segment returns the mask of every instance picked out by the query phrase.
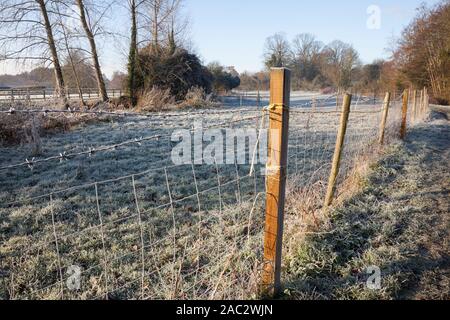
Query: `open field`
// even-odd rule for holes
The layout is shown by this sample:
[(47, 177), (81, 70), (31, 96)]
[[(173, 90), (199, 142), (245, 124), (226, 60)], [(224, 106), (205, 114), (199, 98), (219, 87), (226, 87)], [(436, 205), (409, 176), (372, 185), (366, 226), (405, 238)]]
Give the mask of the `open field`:
[[(261, 110), (253, 106), (238, 108), (240, 101), (229, 97), (222, 108), (187, 114), (182, 112), (168, 116), (111, 118), (109, 122), (81, 126), (69, 132), (42, 137), (42, 153), (35, 159), (42, 159), (63, 153), (72, 154), (142, 137), (159, 137), (106, 151), (0, 170), (0, 198), (2, 205), (0, 212), (0, 297), (9, 299), (24, 298), (49, 299), (179, 299), (184, 298), (229, 299), (257, 297), (263, 250), (265, 177), (261, 174), (264, 163), (258, 163), (254, 175), (249, 175), (254, 146), (246, 146), (247, 164), (210, 164), (174, 166), (170, 158), (171, 150), (177, 144), (169, 141), (174, 129), (192, 130), (193, 122), (201, 116), (205, 127), (219, 128), (219, 132), (233, 128), (260, 129), (267, 123)], [(301, 209), (308, 215), (315, 215), (321, 210), (341, 113), (335, 110), (336, 101), (325, 97), (312, 109), (310, 96), (294, 93), (291, 105), (288, 194), (303, 196), (305, 205)], [(356, 102), (352, 107), (338, 190), (338, 196), (345, 191), (345, 182), (358, 160), (377, 153), (381, 106)], [(0, 168), (33, 158), (27, 145), (1, 148)], [(395, 102), (387, 128), (387, 143), (396, 137), (399, 121), (399, 104)], [(69, 287), (76, 275), (82, 281), (76, 291)]]

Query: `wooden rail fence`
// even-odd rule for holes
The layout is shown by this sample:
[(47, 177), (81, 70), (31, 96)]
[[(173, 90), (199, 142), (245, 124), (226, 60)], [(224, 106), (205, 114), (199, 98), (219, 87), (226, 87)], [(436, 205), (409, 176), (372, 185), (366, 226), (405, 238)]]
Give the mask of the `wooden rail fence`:
[[(54, 89), (48, 88), (14, 88), (10, 89), (0, 89), (0, 102), (29, 101), (41, 101), (52, 100), (57, 98), (57, 96)], [(79, 94), (78, 89), (71, 88), (66, 90), (66, 95), (69, 100), (75, 100), (73, 101), (81, 100), (81, 96), (85, 100), (95, 100), (100, 98), (100, 94), (98, 89), (94, 89), (88, 88), (82, 89), (82, 96)], [(107, 93), (110, 98), (116, 98), (121, 97), (124, 93), (122, 89), (107, 89)]]

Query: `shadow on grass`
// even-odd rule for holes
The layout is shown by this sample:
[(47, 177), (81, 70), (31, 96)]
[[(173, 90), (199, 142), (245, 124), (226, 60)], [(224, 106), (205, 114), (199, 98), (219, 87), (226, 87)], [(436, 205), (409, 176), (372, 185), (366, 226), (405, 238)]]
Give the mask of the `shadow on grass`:
[[(446, 156), (450, 145), (449, 126), (443, 123), (413, 128), (403, 146), (378, 163), (373, 173), (368, 177), (366, 186), (363, 191), (345, 202), (331, 214), (330, 223), (324, 233), (307, 236), (298, 248), (295, 256), (287, 260), (286, 267), (285, 299), (412, 299), (421, 296), (427, 298), (448, 298), (448, 283), (441, 293), (437, 288), (441, 285), (438, 280), (430, 280), (430, 275), (436, 275), (449, 280), (450, 256), (441, 248), (445, 245), (437, 242), (440, 236), (428, 237), (429, 233), (438, 232), (441, 237), (449, 237), (443, 220), (446, 213), (438, 208), (415, 207), (409, 203), (424, 198), (448, 198), (449, 190), (425, 191), (443, 185), (434, 185), (442, 179), (440, 171), (444, 166), (448, 166)], [(418, 179), (413, 175), (409, 177), (411, 167), (410, 161), (414, 162), (414, 166), (425, 166), (431, 171), (423, 173), (422, 190), (411, 189), (403, 184), (405, 179)], [(368, 290), (366, 283), (369, 276), (366, 272), (366, 268), (376, 264), (382, 271), (382, 290)], [(434, 281), (433, 288), (422, 293), (423, 282)], [(440, 246), (438, 256), (430, 251)], [(402, 194), (405, 187), (405, 194), (397, 197), (392, 194)], [(416, 155), (421, 159), (416, 163)]]

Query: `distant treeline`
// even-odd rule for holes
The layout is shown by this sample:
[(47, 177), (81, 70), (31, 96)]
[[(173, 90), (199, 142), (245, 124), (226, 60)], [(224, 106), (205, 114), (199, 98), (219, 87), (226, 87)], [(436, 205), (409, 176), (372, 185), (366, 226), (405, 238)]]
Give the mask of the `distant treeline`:
[[(29, 71), (14, 75), (0, 75), (0, 87), (30, 87), (37, 86), (51, 88), (55, 88), (56, 84), (55, 77), (55, 72), (53, 68), (39, 67)], [(85, 59), (81, 59), (75, 64), (77, 73), (83, 88), (96, 88), (97, 85), (93, 68)], [(66, 63), (62, 65), (63, 76), (64, 74), (66, 88), (76, 88), (77, 85), (70, 66)], [(124, 74), (119, 72), (115, 72), (111, 80), (104, 75), (103, 76), (105, 83), (108, 88), (121, 88)]]
[[(149, 92), (171, 96), (176, 101), (183, 100), (189, 92), (201, 90), (204, 94), (226, 92), (239, 86), (244, 90), (267, 90), (269, 86), (268, 70), (272, 67), (289, 67), (292, 71), (292, 89), (335, 91), (340, 92), (348, 90), (378, 94), (387, 91), (397, 91), (412, 87), (417, 88), (428, 87), (434, 99), (442, 104), (450, 102), (450, 0), (443, 0), (431, 8), (424, 5), (418, 9), (418, 14), (405, 30), (392, 49), (392, 57), (387, 60), (378, 60), (366, 65), (361, 63), (358, 53), (351, 44), (337, 40), (325, 45), (309, 33), (297, 35), (292, 41), (288, 41), (283, 33), (278, 33), (266, 39), (264, 54), (264, 70), (257, 73), (237, 73), (233, 67), (223, 66), (216, 62), (206, 66), (192, 48), (189, 32), (189, 21), (182, 11), (183, 0), (129, 0), (125, 1), (101, 0), (96, 1), (78, 0), (38, 0), (34, 1), (16, 0), (1, 0), (0, 5), (0, 27), (4, 34), (0, 38), (0, 60), (12, 60), (43, 66), (16, 76), (0, 76), (0, 86), (31, 86), (36, 85), (54, 87), (68, 106), (64, 88), (77, 88), (82, 98), (82, 88), (97, 88), (102, 100), (108, 101), (107, 88), (123, 88), (131, 105), (136, 106), (142, 97), (149, 99)], [(123, 47), (128, 60), (126, 73), (117, 72), (108, 80), (103, 73), (99, 57), (113, 42)], [(125, 9), (128, 14), (129, 34), (125, 36), (104, 22), (110, 12)]]
[[(408, 88), (418, 88), (429, 87), (435, 102), (449, 104), (450, 100), (450, 0), (444, 0), (430, 8), (423, 5), (418, 10), (417, 15), (393, 46), (391, 59), (385, 60), (377, 60), (372, 63), (364, 65), (360, 61), (358, 53), (351, 45), (338, 40), (326, 45), (319, 41), (312, 34), (299, 34), (290, 43), (283, 33), (278, 33), (266, 39), (264, 58), (264, 63), (268, 70), (271, 67), (289, 67), (292, 71), (292, 81), (293, 89), (308, 89), (316, 90), (328, 88), (338, 91), (350, 90), (361, 92), (382, 93), (386, 91), (396, 92)], [(247, 90), (268, 89), (269, 83), (269, 75), (267, 70), (256, 73), (247, 73), (241, 74), (241, 88)]]

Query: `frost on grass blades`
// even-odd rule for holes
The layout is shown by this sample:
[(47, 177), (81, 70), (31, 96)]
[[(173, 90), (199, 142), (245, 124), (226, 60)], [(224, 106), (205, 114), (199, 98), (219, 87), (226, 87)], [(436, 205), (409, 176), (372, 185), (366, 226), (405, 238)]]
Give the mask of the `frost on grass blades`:
[[(44, 159), (62, 153), (73, 154), (110, 145), (118, 145), (123, 141), (135, 141), (136, 137), (160, 137), (91, 154), (35, 163), (33, 170), (23, 166), (0, 171), (1, 222), (0, 227), (0, 297), (6, 299), (257, 299), (262, 267), (265, 211), (265, 166), (267, 155), (267, 141), (271, 134), (267, 128), (268, 115), (260, 109), (225, 105), (232, 113), (214, 109), (202, 111), (202, 124), (196, 114), (183, 113), (179, 116), (123, 117), (42, 138), (42, 154), (36, 159)], [(340, 113), (328, 96), (315, 96), (317, 107), (311, 109), (311, 94), (293, 94), (291, 100), (288, 163), (287, 199), (300, 199), (299, 216), (315, 214), (322, 206), (335, 145)], [(344, 190), (346, 178), (362, 156), (376, 147), (378, 137), (382, 102), (369, 103), (361, 97), (352, 105), (336, 196)], [(0, 155), (1, 166), (22, 162), (28, 152), (27, 145), (6, 148)], [(394, 103), (386, 127), (386, 144), (398, 133), (399, 104)]]
[[(280, 130), (268, 130), (264, 128), (259, 129), (257, 128), (215, 129), (203, 130), (203, 120), (195, 120), (193, 130), (176, 130), (172, 135), (171, 141), (178, 144), (172, 149), (171, 156), (172, 162), (176, 165), (191, 165), (189, 164), (201, 165), (205, 164), (212, 165), (216, 163), (222, 165), (227, 165), (266, 164), (268, 155), (267, 144), (269, 133), (272, 139), (277, 139), (280, 134)], [(251, 150), (250, 154), (247, 150)], [(208, 143), (205, 147), (205, 142)]]

